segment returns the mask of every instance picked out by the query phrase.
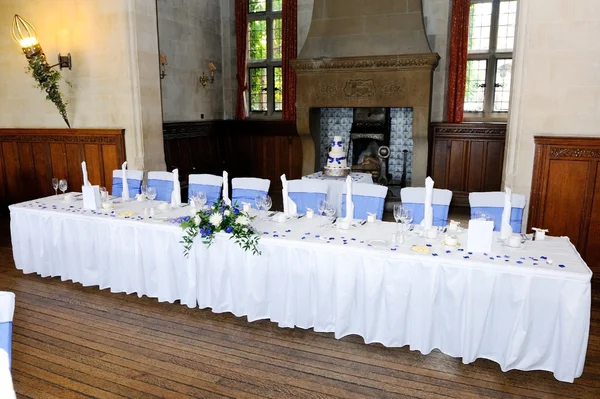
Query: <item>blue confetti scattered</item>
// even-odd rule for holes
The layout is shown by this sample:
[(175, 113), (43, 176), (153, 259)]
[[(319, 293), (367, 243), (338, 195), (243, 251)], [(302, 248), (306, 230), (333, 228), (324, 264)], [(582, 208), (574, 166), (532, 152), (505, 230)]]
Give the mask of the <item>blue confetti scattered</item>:
[(533, 260), (534, 262), (538, 262), (538, 259), (534, 258)]
[(329, 240), (333, 240), (336, 238), (333, 237), (329, 237)]
[(316, 238), (320, 238), (320, 235), (318, 234), (315, 235)]
[(540, 258), (544, 260), (548, 259), (547, 258), (546, 256), (541, 256)]
[(292, 231), (289, 229), (284, 231), (288, 233)]
[(473, 253), (472, 252), (468, 252), (468, 255), (472, 255)]
[(461, 248), (459, 248), (458, 251), (462, 251), (461, 252), (465, 250)]
[(364, 243), (364, 241), (360, 241), (360, 243)]
[(490, 260), (495, 260), (495, 258), (493, 257), (489, 257)]
[(262, 233), (265, 235), (266, 235), (270, 234), (267, 232)]
[(356, 238), (351, 238), (352, 241), (356, 241)]
[(310, 232), (306, 232), (305, 235), (310, 235), (311, 233)]
[(372, 244), (368, 244), (368, 246), (372, 246)]
[(282, 234), (282, 237), (286, 237), (286, 235), (284, 234)]
[(300, 238), (303, 240), (307, 238), (304, 236)]
[(520, 261), (515, 262), (518, 264), (522, 264), (524, 262)]
[(390, 248), (391, 251), (396, 251), (396, 248)]
[(469, 256), (463, 256), (463, 258), (468, 259), (469, 259)]
[(488, 254), (487, 253), (483, 253), (484, 256), (488, 256)]
[(496, 258), (501, 258), (501, 256), (499, 255), (497, 255)]
[(537, 263), (533, 263), (534, 266), (537, 266), (539, 264)]
[(432, 247), (432, 244), (426, 244), (427, 247)]
[(510, 258), (510, 256), (508, 255), (504, 255), (504, 258)]
[(439, 255), (436, 253), (432, 253), (432, 257), (433, 256), (437, 257)]
[(509, 262), (510, 260), (509, 259), (505, 259), (505, 262)]
[(279, 237), (278, 234), (273, 234), (273, 237)]
[(452, 252), (450, 250), (446, 250), (447, 255), (448, 254)]
[(565, 268), (565, 266), (566, 265), (562, 264), (557, 265), (561, 268)]
[(521, 260), (527, 259), (524, 257), (520, 257)]
[(342, 243), (345, 245), (349, 244), (345, 241)]

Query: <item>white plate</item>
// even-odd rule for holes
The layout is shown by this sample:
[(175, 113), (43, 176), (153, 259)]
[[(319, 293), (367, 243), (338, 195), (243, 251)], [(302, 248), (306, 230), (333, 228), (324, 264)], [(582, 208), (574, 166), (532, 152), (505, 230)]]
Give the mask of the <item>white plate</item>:
[(388, 246), (388, 245), (387, 241), (379, 239), (371, 239), (373, 240), (368, 240), (367, 243), (373, 246)]

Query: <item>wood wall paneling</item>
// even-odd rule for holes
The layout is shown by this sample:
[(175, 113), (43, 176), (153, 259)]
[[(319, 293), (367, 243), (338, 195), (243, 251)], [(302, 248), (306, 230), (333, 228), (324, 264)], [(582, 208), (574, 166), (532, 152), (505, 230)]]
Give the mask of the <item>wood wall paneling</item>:
[(576, 247), (594, 273), (594, 278), (600, 278), (600, 138), (575, 137), (535, 136), (535, 154), (529, 212), (528, 231), (533, 227), (547, 228), (550, 234), (554, 236), (567, 236)]
[(82, 183), (81, 162), (86, 160), (90, 183), (107, 187), (110, 191), (112, 184), (112, 170), (116, 169), (125, 159), (124, 130), (120, 129), (0, 129), (0, 193), (2, 197), (1, 206), (54, 194), (51, 184), (51, 177), (66, 178), (70, 191), (80, 191)]
[(474, 123), (463, 123), (459, 124), (443, 123), (433, 123), (430, 128), (430, 137), (431, 149), (429, 163), (429, 173), (435, 182), (435, 187), (453, 190), (452, 205), (468, 206), (468, 192), (498, 191), (501, 189), (502, 171), (506, 130), (506, 124)]
[(164, 142), (166, 162), (168, 170), (179, 168), (183, 198), (187, 197), (187, 184), (189, 174), (209, 173), (219, 175), (226, 169), (230, 178), (241, 177), (256, 177), (269, 179), (271, 183), (271, 194), (281, 190), (280, 176), (285, 173), (288, 179), (296, 179), (301, 177), (302, 157), (302, 149), (295, 123), (286, 121), (261, 121), (255, 120), (233, 121), (226, 121), (178, 122), (168, 122), (163, 124)]

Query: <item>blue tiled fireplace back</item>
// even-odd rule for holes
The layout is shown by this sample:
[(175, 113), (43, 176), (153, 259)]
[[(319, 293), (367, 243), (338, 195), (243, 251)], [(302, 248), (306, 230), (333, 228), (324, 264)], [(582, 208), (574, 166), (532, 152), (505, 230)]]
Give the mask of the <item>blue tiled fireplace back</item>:
[[(412, 166), (413, 144), (412, 128), (413, 124), (413, 108), (390, 108), (391, 126), (390, 147), (391, 153), (389, 161), (389, 171), (395, 179), (400, 179), (402, 174), (403, 162), (403, 149), (408, 150), (407, 157), (407, 180), (412, 180)], [(325, 166), (327, 155), (327, 149), (334, 136), (342, 136), (346, 147), (348, 146), (351, 127), (353, 119), (353, 108), (321, 108), (320, 130), (320, 144), (321, 152), (320, 163), (321, 169)], [(348, 154), (348, 160), (352, 159), (351, 148)]]

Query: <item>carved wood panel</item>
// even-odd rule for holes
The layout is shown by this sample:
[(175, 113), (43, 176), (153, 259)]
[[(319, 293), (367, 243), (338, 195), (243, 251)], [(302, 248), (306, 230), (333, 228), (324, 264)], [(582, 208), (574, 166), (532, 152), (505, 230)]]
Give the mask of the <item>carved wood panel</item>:
[(535, 136), (535, 153), (529, 213), (528, 230), (532, 227), (547, 228), (552, 236), (568, 236), (594, 273), (595, 278), (600, 277), (600, 138)]

